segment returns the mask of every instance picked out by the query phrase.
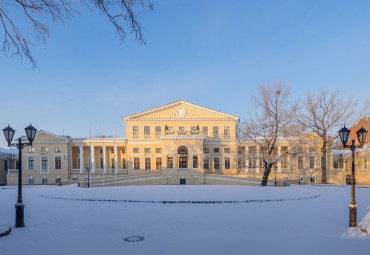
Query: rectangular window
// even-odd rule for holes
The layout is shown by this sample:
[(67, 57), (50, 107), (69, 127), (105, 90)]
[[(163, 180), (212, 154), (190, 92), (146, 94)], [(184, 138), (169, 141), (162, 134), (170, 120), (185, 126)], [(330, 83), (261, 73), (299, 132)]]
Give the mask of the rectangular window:
[(115, 169), (115, 159), (113, 158), (111, 158), (111, 169)]
[(155, 133), (156, 137), (161, 136), (161, 127), (160, 126), (156, 126), (155, 129)]
[(123, 147), (121, 152), (123, 153), (121, 154), (125, 154), (126, 153), (126, 149), (127, 148)]
[(198, 168), (198, 158), (195, 154), (193, 157), (193, 168)]
[(48, 183), (48, 178), (44, 177), (42, 179), (42, 185), (47, 185)]
[(205, 169), (209, 169), (209, 158), (208, 157), (204, 157), (203, 160), (203, 168)]
[(144, 153), (151, 153), (151, 148), (144, 148)]
[(34, 170), (35, 168), (35, 157), (28, 157), (28, 170)]
[(298, 169), (303, 169), (304, 167), (303, 156), (298, 156)]
[(56, 153), (60, 153), (61, 151), (61, 147), (55, 147), (55, 151)]
[(55, 157), (55, 169), (59, 170), (63, 167), (61, 167), (62, 161), (60, 156), (56, 156), (58, 157)]
[(202, 130), (203, 136), (208, 136), (208, 127), (203, 127)]
[(49, 169), (48, 162), (48, 157), (42, 157), (41, 160), (41, 164), (42, 162), (41, 167), (42, 165), (41, 169), (43, 170), (47, 170)]
[(111, 151), (111, 154), (114, 154), (114, 149), (109, 150)]
[(61, 182), (61, 178), (60, 177), (56, 177), (55, 179), (55, 183), (58, 184)]
[(209, 153), (209, 148), (203, 148), (203, 153)]
[(224, 153), (230, 153), (230, 148), (224, 148)]
[(46, 147), (42, 147), (42, 150), (41, 151), (45, 153), (46, 152), (48, 152), (48, 148)]
[(30, 177), (28, 180), (28, 184), (30, 185), (34, 185), (34, 178)]
[(368, 169), (368, 166), (367, 159), (363, 159), (363, 169)]
[(243, 154), (243, 156), (246, 152), (246, 147), (244, 146), (239, 146), (238, 148), (238, 152), (239, 154)]
[(225, 169), (230, 169), (230, 157), (225, 157)]
[(100, 158), (100, 169), (103, 169), (104, 167), (104, 162), (103, 158)]
[(214, 153), (220, 153), (220, 149), (218, 148), (214, 148)]
[(139, 170), (140, 168), (140, 159), (136, 157), (134, 159), (134, 168), (135, 170)]
[(161, 157), (157, 157), (156, 160), (156, 170), (160, 170), (162, 167), (162, 158)]
[(214, 126), (213, 129), (213, 136), (215, 137), (219, 137), (219, 127), (218, 126)]
[(162, 148), (156, 148), (156, 153), (162, 153)]
[(225, 126), (224, 129), (224, 136), (226, 137), (230, 137), (230, 127), (229, 126)]
[(103, 152), (103, 149), (100, 149), (100, 154), (104, 153)]
[(150, 126), (144, 126), (144, 135), (145, 137), (149, 137), (150, 135)]
[(28, 147), (28, 152), (30, 153), (34, 153), (35, 152), (35, 148), (33, 147)]
[(126, 162), (126, 158), (123, 158), (122, 161), (122, 169), (127, 169)]
[(146, 170), (150, 170), (151, 168), (151, 159), (149, 158), (145, 158), (145, 168)]
[(173, 168), (173, 157), (172, 156), (168, 156), (167, 159), (167, 168)]
[(133, 148), (133, 153), (139, 153), (139, 148)]
[(219, 170), (220, 168), (220, 161), (219, 157), (214, 157), (214, 168), (215, 170)]
[(139, 126), (133, 126), (133, 137), (135, 138), (139, 138)]
[(310, 169), (314, 169), (315, 167), (315, 157), (314, 156), (310, 156)]

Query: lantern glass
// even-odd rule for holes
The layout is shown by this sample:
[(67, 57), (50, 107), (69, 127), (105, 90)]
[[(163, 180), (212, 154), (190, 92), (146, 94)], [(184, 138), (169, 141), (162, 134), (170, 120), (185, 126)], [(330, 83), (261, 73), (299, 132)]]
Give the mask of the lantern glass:
[(343, 144), (343, 146), (346, 146), (346, 144), (348, 141), (350, 133), (350, 130), (348, 129), (344, 126), (339, 132), (340, 139)]
[(362, 147), (366, 139), (367, 133), (368, 131), (362, 127), (362, 128), (357, 131), (356, 133), (361, 147)]
[(25, 128), (26, 134), (29, 141), (32, 146), (33, 139), (34, 140), (37, 129), (35, 128), (30, 124), (29, 126)]
[(8, 146), (10, 146), (11, 141), (12, 141), (14, 136), (15, 130), (10, 127), (10, 125), (7, 125), (9, 126), (3, 129), (3, 130), (5, 137), (6, 141), (8, 142)]

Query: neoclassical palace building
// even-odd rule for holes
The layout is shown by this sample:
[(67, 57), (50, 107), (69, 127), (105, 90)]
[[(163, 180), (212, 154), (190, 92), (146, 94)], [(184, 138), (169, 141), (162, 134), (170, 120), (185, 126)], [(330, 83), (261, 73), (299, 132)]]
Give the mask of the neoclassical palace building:
[[(244, 181), (239, 179), (221, 180), (219, 176), (233, 176), (255, 178), (261, 178), (263, 172), (262, 163), (256, 156), (259, 152), (258, 147), (249, 140), (237, 140), (236, 133), (236, 126), (239, 121), (239, 117), (180, 100), (172, 103), (123, 117), (122, 121), (126, 128), (126, 138), (72, 138), (68, 136), (60, 136), (44, 131), (38, 131), (32, 146), (23, 149), (22, 167), (24, 184), (52, 184), (86, 180), (89, 172), (92, 179), (108, 184), (112, 183), (117, 184), (117, 177), (120, 185), (129, 184), (201, 184), (205, 183), (224, 184), (239, 184)], [(307, 182), (321, 180), (321, 163), (322, 159), (320, 139), (313, 134), (307, 134), (304, 138), (306, 142), (301, 155), (290, 156), (276, 165), (275, 173), (279, 179), (301, 179)], [(7, 176), (7, 185), (13, 185), (17, 183), (17, 169), (9, 169)], [(345, 182), (345, 175), (328, 171), (328, 179), (338, 183)], [(289, 143), (280, 140), (276, 151), (278, 155), (288, 149)], [(327, 160), (328, 169), (332, 164), (332, 153)], [(272, 173), (269, 179), (274, 179)]]

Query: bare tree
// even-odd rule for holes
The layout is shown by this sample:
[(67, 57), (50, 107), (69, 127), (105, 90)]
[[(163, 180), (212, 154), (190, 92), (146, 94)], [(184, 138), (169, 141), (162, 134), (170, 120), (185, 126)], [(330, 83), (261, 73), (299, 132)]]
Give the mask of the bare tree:
[[(249, 117), (247, 121), (243, 122), (239, 132), (243, 138), (255, 143), (259, 149), (259, 153), (257, 153), (257, 159), (262, 160), (264, 171), (261, 185), (266, 187), (269, 176), (274, 165), (285, 158), (287, 154), (292, 153), (292, 148), (297, 147), (292, 144), (298, 139), (301, 128), (293, 128), (294, 113), (297, 109), (297, 103), (291, 103), (289, 100), (290, 89), (279, 80), (273, 84), (261, 84), (258, 89), (257, 97), (253, 97), (254, 107), (254, 111)], [(280, 154), (277, 153), (277, 144), (281, 141), (291, 140), (291, 144), (290, 149)]]
[(148, 0), (73, 0), (0, 0), (0, 31), (3, 37), (2, 51), (8, 52), (21, 58), (24, 57), (30, 61), (33, 67), (37, 67), (37, 63), (31, 53), (30, 46), (34, 45), (30, 40), (26, 38), (20, 28), (19, 21), (10, 15), (16, 12), (20, 12), (30, 24), (32, 28), (35, 32), (37, 37), (42, 39), (46, 44), (46, 39), (50, 34), (49, 30), (46, 24), (39, 20), (49, 18), (54, 22), (64, 22), (66, 18), (73, 17), (74, 14), (79, 13), (79, 9), (84, 6), (94, 9), (98, 9), (101, 13), (107, 17), (114, 27), (121, 40), (124, 39), (128, 30), (134, 33), (137, 40), (141, 43), (145, 43), (142, 33), (142, 28), (139, 22), (137, 13), (145, 8), (153, 9), (153, 4)]
[(327, 182), (326, 173), (327, 175), (327, 152), (329, 147), (333, 147), (337, 137), (339, 128), (345, 123), (351, 125), (358, 121), (366, 108), (362, 111), (356, 113), (357, 103), (350, 97), (345, 98), (340, 96), (339, 90), (333, 91), (329, 91), (323, 88), (322, 88), (318, 94), (308, 94), (303, 102), (302, 108), (296, 116), (297, 122), (311, 130), (320, 136), (322, 140), (322, 161), (321, 165), (322, 173), (322, 184)]

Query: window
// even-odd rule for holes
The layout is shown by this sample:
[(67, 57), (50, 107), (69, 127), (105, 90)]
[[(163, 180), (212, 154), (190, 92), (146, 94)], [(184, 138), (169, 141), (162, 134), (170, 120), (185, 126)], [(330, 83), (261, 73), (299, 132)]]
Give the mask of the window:
[(229, 126), (225, 126), (224, 129), (224, 135), (225, 137), (229, 137), (230, 135), (230, 127)]
[(225, 169), (230, 169), (230, 157), (225, 157)]
[(213, 135), (214, 137), (218, 137), (219, 135), (219, 127), (218, 126), (214, 126), (213, 129)]
[(114, 154), (114, 149), (112, 149), (110, 150), (111, 154)]
[(31, 177), (29, 177), (28, 182), (29, 185), (34, 185), (34, 179), (31, 175)]
[(149, 158), (145, 158), (145, 168), (146, 170), (150, 170), (151, 168), (151, 159)]
[(111, 158), (111, 169), (115, 169), (115, 159), (113, 158)]
[(257, 153), (257, 147), (255, 146), (249, 146), (248, 151), (249, 154), (252, 155), (256, 155)]
[(220, 149), (218, 148), (214, 148), (214, 153), (220, 153)]
[(214, 169), (219, 170), (220, 168), (220, 161), (219, 157), (214, 157)]
[(161, 128), (162, 127), (158, 126), (156, 127), (155, 128), (155, 133), (156, 137), (161, 136)]
[(203, 148), (203, 153), (209, 153), (209, 148)]
[(368, 169), (367, 159), (363, 159), (363, 169)]
[(156, 160), (156, 169), (159, 170), (162, 168), (162, 158), (161, 157), (157, 157)]
[(315, 167), (315, 157), (314, 156), (310, 156), (310, 169), (314, 169)]
[(126, 158), (123, 158), (122, 161), (122, 169), (127, 169), (126, 162)]
[(298, 169), (303, 169), (304, 167), (303, 156), (298, 156)]
[(134, 159), (134, 168), (135, 170), (139, 170), (140, 168), (140, 159), (136, 157)]
[(121, 154), (125, 154), (126, 153), (126, 149), (127, 148), (123, 147), (121, 152), (123, 153)]
[(208, 136), (208, 127), (203, 127), (202, 130), (203, 136)]
[(133, 153), (139, 153), (139, 148), (133, 148)]
[(151, 153), (151, 148), (144, 148), (144, 153)]
[(185, 129), (184, 127), (179, 127), (179, 135), (185, 135), (186, 134)]
[(35, 148), (33, 147), (28, 147), (28, 152), (30, 153), (34, 153), (35, 152)]
[(145, 137), (149, 137), (150, 135), (150, 126), (144, 126), (144, 135)]
[(43, 170), (47, 170), (49, 169), (48, 162), (48, 157), (42, 157), (41, 160), (41, 164), (42, 162), (41, 167), (42, 165), (41, 169)]
[(4, 160), (4, 170), (7, 171), (8, 171), (8, 160)]
[(162, 148), (156, 148), (156, 153), (162, 153)]
[(246, 152), (246, 147), (244, 146), (239, 146), (238, 149), (238, 153), (241, 154), (245, 154)]
[(61, 151), (61, 147), (55, 147), (55, 151), (56, 153), (60, 153)]
[(41, 151), (45, 153), (46, 152), (48, 152), (48, 148), (46, 147), (42, 147), (42, 150)]
[(133, 136), (134, 138), (138, 138), (139, 136), (139, 127), (137, 126), (133, 126)]
[(100, 158), (100, 169), (103, 169), (104, 167), (104, 162), (103, 158)]
[(61, 167), (62, 165), (61, 157), (60, 156), (56, 156), (55, 159), (55, 169), (56, 169), (58, 170), (63, 168)]
[(104, 153), (103, 152), (103, 149), (100, 149), (100, 154)]
[(56, 177), (55, 182), (57, 184), (61, 183), (61, 178), (60, 177)]
[(75, 181), (76, 180), (78, 180), (78, 177), (75, 176), (71, 179)]
[(28, 170), (34, 170), (35, 168), (35, 157), (28, 157)]
[(209, 169), (209, 158), (208, 157), (204, 157), (203, 160), (203, 168), (205, 169)]
[(167, 159), (167, 168), (173, 168), (173, 157), (172, 156), (168, 156)]
[(47, 185), (48, 183), (48, 178), (44, 177), (42, 179), (42, 185)]
[(193, 168), (198, 168), (198, 158), (195, 154), (193, 157)]
[(224, 153), (230, 153), (230, 148), (224, 148)]

